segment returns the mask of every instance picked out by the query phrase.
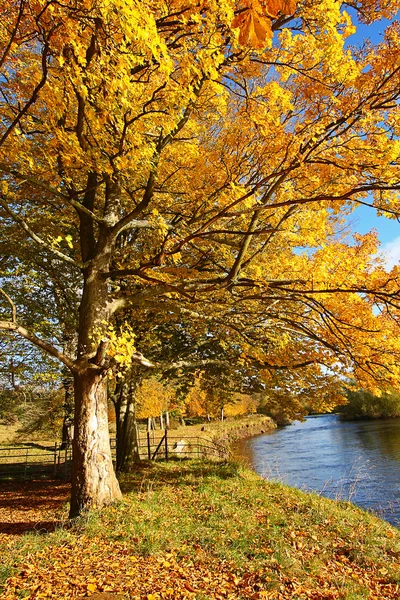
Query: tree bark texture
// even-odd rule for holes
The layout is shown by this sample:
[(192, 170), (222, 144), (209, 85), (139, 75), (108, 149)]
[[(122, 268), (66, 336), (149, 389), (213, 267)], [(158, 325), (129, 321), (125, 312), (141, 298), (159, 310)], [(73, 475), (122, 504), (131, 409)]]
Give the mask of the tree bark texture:
[(140, 460), (135, 409), (135, 402), (134, 391), (131, 378), (129, 381), (125, 381), (120, 383), (116, 392), (114, 403), (116, 412), (117, 442), (117, 453), (116, 468), (117, 472), (128, 472), (134, 469), (137, 464)]
[(89, 368), (75, 376), (75, 426), (73, 444), (72, 486), (70, 512), (70, 519), (91, 508), (98, 508), (111, 503), (122, 497), (112, 462), (108, 425), (107, 388), (105, 376)]
[(109, 321), (108, 288), (104, 275), (109, 269), (112, 241), (106, 229), (101, 228), (95, 249), (90, 236), (86, 239), (88, 247), (82, 246), (82, 256), (88, 258), (93, 257), (89, 265), (83, 272), (84, 282), (82, 297), (79, 311), (78, 356), (75, 364), (74, 381), (75, 406), (70, 517), (74, 517), (88, 509), (101, 507), (121, 498), (121, 491), (113, 468), (108, 425), (107, 386), (107, 325)]

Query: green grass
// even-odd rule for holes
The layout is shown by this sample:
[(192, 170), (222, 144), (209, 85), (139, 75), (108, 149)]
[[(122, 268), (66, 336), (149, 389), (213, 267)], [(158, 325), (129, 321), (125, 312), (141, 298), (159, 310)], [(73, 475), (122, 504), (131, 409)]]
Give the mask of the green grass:
[[(216, 569), (226, 568), (242, 577), (249, 573), (257, 575), (260, 589), (277, 598), (307, 598), (298, 592), (286, 596), (294, 582), (298, 589), (317, 590), (325, 595), (315, 597), (359, 600), (369, 598), (398, 598), (393, 586), (400, 583), (400, 532), (385, 522), (346, 502), (335, 502), (276, 483), (266, 482), (250, 471), (237, 464), (196, 461), (175, 461), (165, 464), (146, 464), (134, 474), (124, 477), (120, 483), (124, 492), (123, 501), (102, 511), (94, 511), (78, 519), (70, 529), (66, 527), (45, 536), (29, 535), (8, 547), (3, 578), (29, 553), (31, 561), (36, 561), (35, 552), (74, 543), (82, 536), (88, 539), (94, 554), (99, 553), (104, 543), (123, 548), (139, 557), (174, 556), (178, 564), (195, 565), (199, 559)], [(37, 561), (45, 564), (48, 554), (46, 550)], [(378, 596), (371, 595), (375, 585), (380, 591)], [(208, 598), (207, 593), (195, 598)]]

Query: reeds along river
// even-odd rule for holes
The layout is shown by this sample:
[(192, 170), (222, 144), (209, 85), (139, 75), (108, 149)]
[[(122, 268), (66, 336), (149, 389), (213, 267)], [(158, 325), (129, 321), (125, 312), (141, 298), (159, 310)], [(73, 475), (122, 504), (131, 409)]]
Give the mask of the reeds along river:
[(278, 480), (301, 489), (314, 491), (331, 498), (348, 500), (366, 509), (371, 510), (394, 525), (400, 526), (400, 419), (350, 422), (341, 422), (336, 415), (322, 415), (315, 417), (309, 417), (303, 422), (297, 421), (290, 425), (259, 436), (242, 440), (235, 445), (234, 452), (245, 458), (257, 473), (268, 479)]

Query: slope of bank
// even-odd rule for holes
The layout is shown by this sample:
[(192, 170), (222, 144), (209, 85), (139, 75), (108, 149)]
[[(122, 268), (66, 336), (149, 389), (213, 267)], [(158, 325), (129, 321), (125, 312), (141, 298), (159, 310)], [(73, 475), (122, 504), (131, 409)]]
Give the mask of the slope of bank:
[[(297, 600), (303, 599), (324, 600), (342, 599), (355, 600), (399, 599), (400, 593), (400, 532), (385, 522), (347, 503), (338, 503), (276, 483), (264, 481), (253, 473), (235, 464), (198, 461), (173, 461), (166, 464), (144, 464), (140, 470), (122, 481), (125, 494), (123, 502), (99, 512), (94, 511), (70, 527), (61, 518), (66, 515), (66, 507), (58, 510), (58, 528), (54, 533), (43, 534), (51, 525), (49, 511), (44, 516), (48, 524), (39, 524), (36, 533), (23, 536), (4, 534), (0, 540), (3, 577), (10, 575), (0, 596), (3, 600), (90, 597), (94, 600), (211, 600), (256, 599)], [(10, 511), (7, 517), (3, 498), (0, 520), (4, 523), (22, 503), (26, 521), (28, 499), (15, 498), (10, 488)]]
[(228, 418), (223, 421), (212, 421), (199, 424), (182, 426), (176, 429), (171, 430), (171, 434), (175, 437), (180, 436), (185, 437), (196, 436), (211, 440), (215, 442), (229, 444), (237, 440), (256, 435), (265, 433), (276, 428), (276, 424), (270, 417), (259, 414), (253, 414), (236, 418)]

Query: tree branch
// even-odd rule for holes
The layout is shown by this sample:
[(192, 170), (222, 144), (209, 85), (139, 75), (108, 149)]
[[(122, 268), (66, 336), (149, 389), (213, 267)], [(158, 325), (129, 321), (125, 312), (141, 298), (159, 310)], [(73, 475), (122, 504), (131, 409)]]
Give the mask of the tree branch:
[(54, 248), (48, 243), (35, 234), (35, 233), (29, 226), (24, 219), (23, 219), (9, 207), (6, 201), (0, 196), (0, 204), (7, 213), (28, 235), (32, 239), (39, 245), (47, 249), (48, 250), (60, 259), (78, 268), (81, 268), (81, 265), (77, 263), (74, 259)]
[(59, 350), (51, 344), (41, 339), (35, 334), (15, 322), (4, 321), (0, 321), (0, 330), (14, 332), (20, 335), (52, 356), (57, 359), (70, 369), (73, 373), (76, 369), (74, 362), (71, 358)]
[(12, 312), (12, 323), (15, 324), (16, 324), (16, 306), (15, 304), (10, 297), (4, 290), (0, 288), (0, 293), (4, 296), (11, 306)]
[(3, 135), (0, 139), (0, 147), (1, 147), (15, 128), (19, 123), (22, 118), (28, 111), (31, 106), (35, 103), (38, 98), (40, 90), (43, 88), (47, 80), (48, 69), (47, 62), (47, 58), (50, 52), (48, 42), (46, 42), (44, 46), (42, 57), (42, 76), (39, 82), (35, 87), (30, 98), (19, 112), (17, 116), (9, 126)]

